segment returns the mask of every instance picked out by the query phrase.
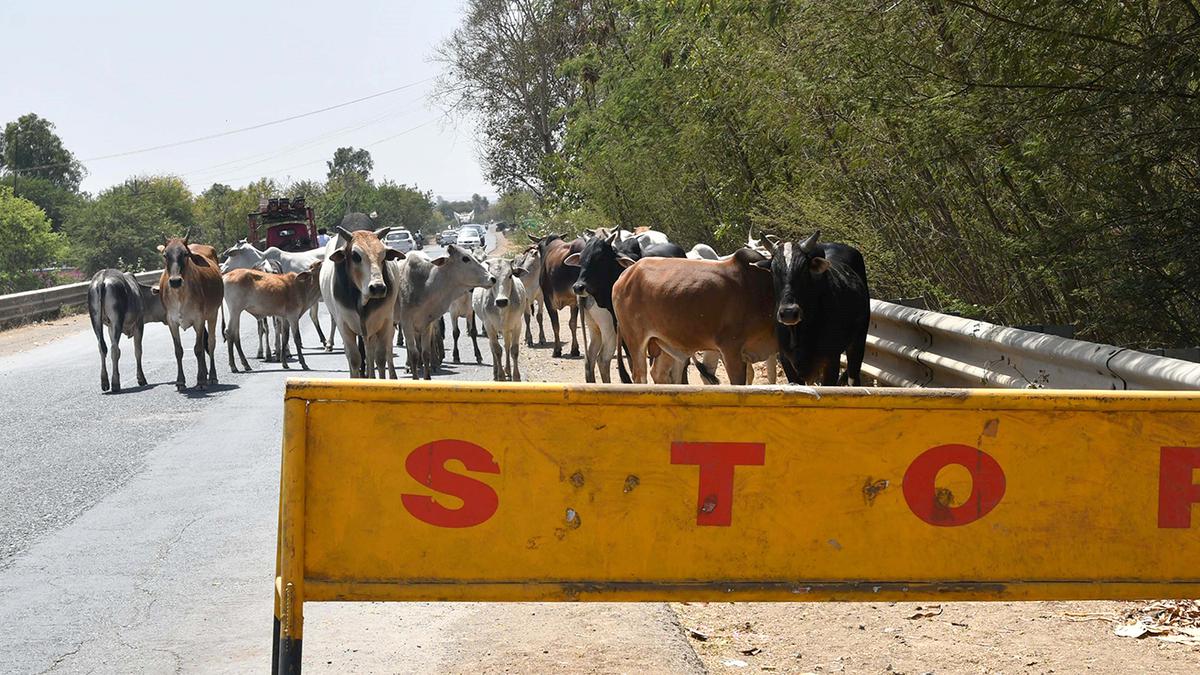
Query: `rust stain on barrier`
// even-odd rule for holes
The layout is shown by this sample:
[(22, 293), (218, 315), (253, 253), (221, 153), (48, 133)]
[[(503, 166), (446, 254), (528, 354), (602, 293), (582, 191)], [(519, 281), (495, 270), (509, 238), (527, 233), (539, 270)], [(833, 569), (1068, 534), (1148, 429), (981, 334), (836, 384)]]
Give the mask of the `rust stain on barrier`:
[(992, 437), (996, 437), (998, 432), (999, 422), (999, 418), (990, 418), (985, 424), (982, 432), (982, 436)]
[(576, 529), (580, 527), (581, 523), (581, 519), (577, 511), (572, 508), (567, 508), (566, 513), (566, 525), (571, 529)]
[(623, 488), (623, 492), (627, 494), (633, 491), (640, 483), (638, 476), (630, 474), (625, 480)]
[(867, 505), (873, 505), (874, 500), (878, 495), (889, 487), (889, 481), (885, 479), (874, 480), (869, 476), (864, 483), (862, 490), (864, 496), (864, 500)]
[(569, 480), (576, 488), (582, 487), (585, 481), (584, 477), (581, 471), (577, 471), (573, 474), (572, 474)]

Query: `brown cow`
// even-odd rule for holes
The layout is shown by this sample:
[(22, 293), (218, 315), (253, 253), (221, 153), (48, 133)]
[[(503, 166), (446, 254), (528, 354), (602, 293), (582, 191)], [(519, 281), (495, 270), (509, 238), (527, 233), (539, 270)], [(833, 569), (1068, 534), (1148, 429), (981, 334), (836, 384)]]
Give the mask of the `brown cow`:
[[(163, 254), (164, 268), (159, 283), (161, 296), (166, 315), (166, 320), (172, 336), (177, 364), (176, 388), (183, 389), (186, 385), (183, 369), (183, 349), (179, 332), (190, 328), (196, 331), (195, 353), (198, 365), (197, 388), (202, 389), (209, 384), (217, 384), (214, 353), (215, 349), (217, 316), (223, 299), (223, 287), (216, 250), (211, 246), (200, 244), (189, 244), (187, 234), (182, 238), (169, 238), (157, 248)], [(205, 355), (206, 351), (208, 360), (206, 368)]]
[(275, 274), (257, 270), (241, 268), (232, 270), (223, 275), (225, 300), (228, 308), (229, 323), (225, 335), (231, 372), (238, 372), (234, 359), (235, 346), (243, 367), (248, 372), (250, 368), (242, 349), (239, 324), (241, 313), (245, 310), (257, 318), (277, 317), (283, 320), (284, 330), (276, 332), (276, 346), (283, 368), (289, 368), (285, 352), (288, 332), (292, 336), (297, 357), (302, 368), (308, 370), (303, 354), (299, 324), (300, 317), (320, 299), (319, 270), (322, 261), (318, 260), (306, 271), (298, 273)]
[(585, 241), (582, 237), (568, 243), (559, 235), (551, 234), (540, 238), (529, 236), (530, 240), (536, 244), (542, 261), (542, 271), (540, 282), (543, 300), (549, 312), (554, 340), (553, 357), (562, 357), (562, 349), (559, 330), (560, 324), (558, 312), (564, 307), (570, 306), (571, 356), (578, 357), (580, 353), (578, 345), (576, 329), (578, 322), (578, 300), (572, 289), (578, 278), (579, 268), (566, 265), (564, 261), (570, 254), (582, 252)]
[(720, 352), (731, 384), (746, 384), (748, 364), (763, 360), (778, 351), (775, 332), (773, 287), (770, 273), (754, 264), (765, 259), (753, 251), (742, 249), (725, 261), (694, 260), (673, 258), (644, 258), (632, 264), (627, 257), (621, 261), (629, 266), (613, 286), (613, 303), (621, 339), (630, 350), (632, 378), (635, 383), (647, 383), (647, 358), (660, 350), (684, 364), (696, 352), (715, 350)]

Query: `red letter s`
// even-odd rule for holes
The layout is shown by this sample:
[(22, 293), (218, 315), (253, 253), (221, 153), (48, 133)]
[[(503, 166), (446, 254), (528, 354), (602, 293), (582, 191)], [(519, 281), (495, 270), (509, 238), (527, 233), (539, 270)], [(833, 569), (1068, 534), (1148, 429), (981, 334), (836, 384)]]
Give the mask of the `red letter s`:
[(433, 490), (459, 498), (464, 503), (459, 509), (450, 509), (437, 503), (433, 497), (413, 494), (401, 494), (402, 504), (416, 518), (434, 526), (450, 528), (472, 527), (488, 520), (498, 510), (498, 496), (491, 486), (475, 479), (446, 470), (445, 463), (452, 459), (461, 461), (468, 470), (482, 473), (499, 474), (500, 470), (490, 453), (482, 447), (466, 441), (446, 439), (428, 443), (413, 450), (406, 459), (406, 469), (414, 479)]

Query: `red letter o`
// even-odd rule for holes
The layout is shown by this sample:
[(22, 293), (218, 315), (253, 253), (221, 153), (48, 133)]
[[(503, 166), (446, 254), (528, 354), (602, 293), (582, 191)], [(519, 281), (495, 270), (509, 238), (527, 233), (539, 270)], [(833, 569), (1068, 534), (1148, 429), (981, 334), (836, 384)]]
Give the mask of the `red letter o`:
[[(979, 449), (964, 444), (948, 444), (930, 448), (917, 457), (909, 466), (903, 480), (903, 495), (912, 512), (926, 523), (937, 526), (957, 526), (969, 524), (989, 513), (1002, 499), (1006, 487), (1004, 471), (993, 457)], [(949, 464), (958, 464), (967, 469), (972, 477), (972, 491), (969, 497), (957, 507), (950, 507), (951, 496), (947, 490), (936, 490), (935, 480), (939, 472)]]

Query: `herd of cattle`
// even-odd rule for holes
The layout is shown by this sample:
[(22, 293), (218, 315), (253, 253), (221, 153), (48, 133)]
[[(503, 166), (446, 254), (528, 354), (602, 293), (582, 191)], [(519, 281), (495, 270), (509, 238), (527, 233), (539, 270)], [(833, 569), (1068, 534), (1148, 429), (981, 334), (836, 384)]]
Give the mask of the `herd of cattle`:
[[(532, 346), (534, 320), (544, 344), (543, 308), (550, 317), (555, 357), (561, 357), (559, 310), (570, 307), (571, 356), (580, 355), (577, 326), (582, 312), (586, 381), (610, 382), (614, 356), (622, 382), (683, 383), (693, 363), (705, 382), (715, 383), (714, 368), (722, 360), (731, 385), (753, 381), (753, 363), (768, 362), (768, 378), (773, 383), (777, 358), (791, 383), (858, 385), (869, 318), (869, 296), (863, 255), (849, 245), (819, 241), (819, 232), (798, 243), (767, 236), (723, 257), (702, 243), (687, 252), (660, 233), (596, 230), (569, 241), (557, 235), (531, 238), (533, 244), (512, 259), (484, 258), (451, 244), (435, 259), (415, 250), (406, 254), (383, 246), (388, 229), (339, 229), (325, 247), (301, 253), (257, 249), (243, 241), (218, 255), (213, 247), (176, 236), (159, 246), (164, 265), (158, 284), (140, 284), (131, 274), (108, 268), (95, 274), (89, 288), (88, 307), (101, 354), (101, 390), (120, 391), (120, 336), (134, 339), (138, 385), (146, 385), (141, 362), (143, 327), (148, 322), (166, 322), (174, 342), (178, 388), (185, 388), (181, 330), (194, 330), (198, 389), (217, 382), (215, 359), (217, 327), (220, 317), (231, 371), (251, 370), (241, 346), (240, 318), (244, 311), (258, 319), (258, 357), (288, 365), (290, 340), (300, 366), (306, 369), (299, 321), (308, 313), (326, 352), (333, 350), (335, 333), (341, 336), (351, 377), (397, 378), (392, 345), (405, 346), (410, 377), (429, 379), (444, 360), (445, 316), (450, 315), (453, 360), (459, 361), (459, 319), (464, 319), (479, 363), (477, 318), (491, 346), (494, 379), (520, 381), (520, 334)], [(323, 301), (332, 320), (327, 338), (318, 320), (317, 306)], [(840, 371), (841, 354), (846, 353), (847, 369)], [(274, 325), (274, 354), (269, 336)]]

